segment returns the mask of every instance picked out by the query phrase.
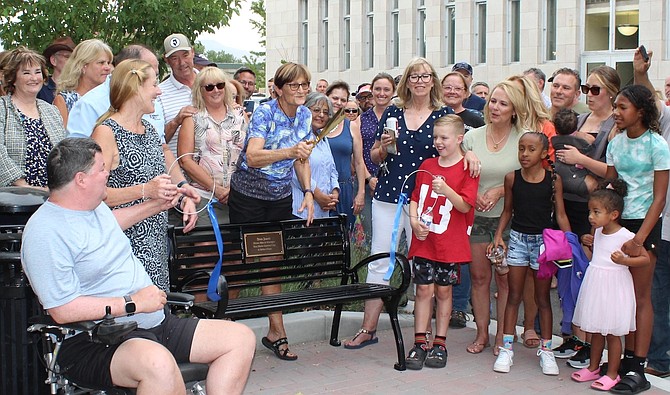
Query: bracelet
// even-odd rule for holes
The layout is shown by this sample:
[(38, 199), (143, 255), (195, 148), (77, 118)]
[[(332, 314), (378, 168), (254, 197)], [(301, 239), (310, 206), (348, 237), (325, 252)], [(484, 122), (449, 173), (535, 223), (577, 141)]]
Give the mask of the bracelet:
[(639, 244), (634, 240), (636, 239), (631, 239), (632, 243), (636, 246), (639, 247), (643, 247), (644, 243), (640, 244)]
[(365, 178), (365, 184), (368, 185), (370, 181), (373, 177), (371, 176), (367, 176), (369, 177)]
[(178, 200), (177, 203), (177, 207), (181, 208), (182, 209), (183, 209), (182, 204), (186, 197), (185, 195), (181, 195)]
[(145, 200), (145, 185), (147, 184), (143, 183), (142, 186), (142, 200)]
[(183, 185), (188, 184), (188, 181), (184, 180), (183, 180), (181, 181), (177, 184), (178, 189), (179, 187), (180, 189)]

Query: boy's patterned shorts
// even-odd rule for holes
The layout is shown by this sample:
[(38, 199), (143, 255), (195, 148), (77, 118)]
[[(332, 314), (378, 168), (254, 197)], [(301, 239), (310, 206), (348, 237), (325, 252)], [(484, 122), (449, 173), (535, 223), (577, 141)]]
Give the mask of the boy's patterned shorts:
[(414, 268), (413, 275), (413, 280), (416, 285), (424, 285), (435, 284), (441, 286), (457, 285), (460, 281), (460, 266), (456, 263), (448, 263), (438, 262), (418, 257), (413, 257), (413, 264)]

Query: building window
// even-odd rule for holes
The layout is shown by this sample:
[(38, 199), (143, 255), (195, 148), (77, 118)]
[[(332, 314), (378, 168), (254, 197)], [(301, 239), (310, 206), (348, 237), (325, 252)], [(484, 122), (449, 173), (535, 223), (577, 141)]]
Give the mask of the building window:
[(351, 69), (351, 0), (344, 0), (343, 3), (343, 60), (342, 68), (346, 70)]
[(446, 65), (455, 63), (455, 29), (456, 25), (455, 20), (455, 0), (446, 0), (444, 23), (444, 38), (443, 51), (445, 55), (444, 64)]
[(588, 51), (633, 49), (638, 47), (639, 25), (639, 0), (585, 0), (585, 50)]
[(374, 4), (374, 0), (365, 0), (365, 10), (364, 33), (364, 68), (374, 68)]
[(476, 38), (475, 42), (476, 54), (476, 63), (486, 63), (486, 47), (487, 15), (487, 5), (485, 1), (479, 1), (475, 3), (475, 32)]
[(308, 63), (308, 39), (309, 35), (308, 28), (308, 0), (301, 0), (299, 10), (301, 16), (300, 43), (300, 63), (307, 65)]
[(417, 49), (416, 54), (421, 57), (426, 57), (426, 11), (425, 0), (419, 0), (418, 2), (416, 18), (417, 17), (416, 23), (417, 25)]
[(328, 70), (329, 53), (328, 52), (329, 45), (328, 40), (328, 0), (320, 0), (320, 5), (319, 9), (320, 13), (320, 20), (321, 20), (319, 32), (320, 40), (320, 69), (323, 71)]
[(392, 0), (391, 19), (391, 30), (389, 35), (391, 38), (390, 43), (391, 65), (392, 68), (399, 67), (400, 50), (399, 39), (399, 0)]
[(545, 60), (556, 60), (556, 40), (557, 36), (556, 25), (556, 0), (545, 0), (544, 27), (544, 56)]
[(520, 58), (520, 0), (508, 0), (508, 15), (507, 22), (508, 20), (507, 32), (509, 55), (509, 62), (519, 62)]

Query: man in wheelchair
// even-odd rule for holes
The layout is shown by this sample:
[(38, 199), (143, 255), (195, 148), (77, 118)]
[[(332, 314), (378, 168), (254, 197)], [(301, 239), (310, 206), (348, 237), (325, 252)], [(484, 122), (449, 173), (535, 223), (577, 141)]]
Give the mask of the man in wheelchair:
[(247, 380), (256, 344), (254, 333), (244, 325), (228, 321), (178, 318), (165, 309), (166, 294), (152, 283), (143, 266), (132, 253), (129, 241), (121, 230), (136, 222), (168, 208), (172, 203), (149, 199), (140, 204), (111, 211), (105, 203), (107, 178), (100, 147), (91, 139), (68, 138), (58, 143), (48, 156), (47, 171), (50, 197), (32, 216), (24, 229), (21, 253), (23, 268), (40, 302), (57, 323), (102, 319), (108, 305), (117, 322), (136, 321), (139, 327), (124, 338), (122, 343), (111, 346), (90, 342), (86, 334), (80, 333), (65, 340), (58, 356), (59, 366), (66, 367), (69, 380), (87, 385), (136, 388), (138, 394), (184, 394), (186, 389), (176, 362), (193, 362), (210, 364), (206, 385), (207, 394), (242, 393)]

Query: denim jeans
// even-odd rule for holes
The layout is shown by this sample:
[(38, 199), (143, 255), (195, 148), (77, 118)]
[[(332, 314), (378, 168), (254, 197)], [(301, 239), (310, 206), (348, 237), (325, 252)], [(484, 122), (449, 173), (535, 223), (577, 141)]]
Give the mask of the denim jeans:
[(653, 277), (652, 294), (652, 304), (654, 315), (654, 320), (653, 331), (649, 351), (647, 358), (649, 367), (658, 371), (665, 372), (670, 371), (670, 241), (661, 240), (658, 250), (658, 254), (657, 261)]
[(452, 294), (453, 306), (453, 311), (461, 311), (466, 312), (468, 309), (468, 305), (470, 297), (471, 284), (470, 275), (469, 264), (460, 265), (460, 280), (459, 284), (453, 286)]

